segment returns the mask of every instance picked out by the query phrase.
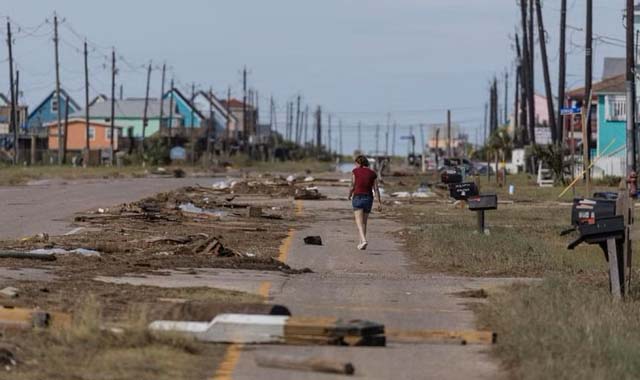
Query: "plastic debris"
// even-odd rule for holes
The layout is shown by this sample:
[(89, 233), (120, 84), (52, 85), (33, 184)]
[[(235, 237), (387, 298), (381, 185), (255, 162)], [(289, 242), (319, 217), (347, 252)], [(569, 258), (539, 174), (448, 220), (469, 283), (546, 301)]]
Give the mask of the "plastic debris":
[(223, 217), (227, 215), (227, 213), (222, 211), (216, 211), (206, 210), (196, 206), (192, 202), (182, 204), (177, 207), (183, 212), (188, 213), (202, 215), (219, 218)]
[(305, 182), (311, 182), (315, 181), (315, 178), (311, 176), (309, 176), (305, 178), (304, 181)]
[(291, 182), (290, 183), (295, 181), (296, 179), (296, 177), (292, 175), (289, 175), (286, 179), (287, 182)]
[(97, 251), (88, 249), (80, 248), (69, 250), (64, 249), (60, 248), (49, 248), (47, 249), (38, 249), (32, 250), (28, 252), (29, 254), (42, 255), (59, 255), (74, 254), (78, 254), (82, 256), (93, 257), (100, 257), (101, 253)]

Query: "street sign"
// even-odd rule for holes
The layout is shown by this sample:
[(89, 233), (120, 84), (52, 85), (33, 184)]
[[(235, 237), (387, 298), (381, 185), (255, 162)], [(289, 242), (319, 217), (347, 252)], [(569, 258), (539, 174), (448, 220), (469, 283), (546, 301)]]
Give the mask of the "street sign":
[(578, 107), (570, 107), (566, 108), (561, 108), (561, 110), (560, 111), (562, 116), (572, 115), (577, 114), (581, 114), (581, 109)]

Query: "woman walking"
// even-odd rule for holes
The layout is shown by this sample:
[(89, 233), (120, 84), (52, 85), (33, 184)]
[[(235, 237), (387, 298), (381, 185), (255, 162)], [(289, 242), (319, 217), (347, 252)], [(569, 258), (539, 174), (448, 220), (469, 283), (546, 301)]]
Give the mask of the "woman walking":
[(357, 166), (352, 172), (352, 178), (349, 198), (352, 202), (352, 206), (354, 210), (356, 223), (360, 237), (360, 243), (356, 246), (360, 250), (366, 250), (368, 243), (366, 238), (368, 217), (372, 210), (374, 199), (374, 191), (379, 203), (379, 211), (383, 210), (378, 183), (377, 174), (369, 168), (369, 161), (365, 156), (361, 155), (356, 158), (355, 162)]

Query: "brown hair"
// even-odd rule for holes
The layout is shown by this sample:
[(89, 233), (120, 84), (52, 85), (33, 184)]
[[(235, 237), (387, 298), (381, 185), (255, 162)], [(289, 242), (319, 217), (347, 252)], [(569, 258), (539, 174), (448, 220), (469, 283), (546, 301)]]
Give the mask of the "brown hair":
[(364, 167), (369, 167), (369, 161), (366, 156), (362, 155), (360, 155), (356, 157), (355, 162), (360, 165)]

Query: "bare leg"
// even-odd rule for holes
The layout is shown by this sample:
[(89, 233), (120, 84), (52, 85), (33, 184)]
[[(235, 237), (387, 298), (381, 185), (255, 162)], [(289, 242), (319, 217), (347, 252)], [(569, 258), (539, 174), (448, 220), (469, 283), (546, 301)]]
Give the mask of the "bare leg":
[(360, 241), (361, 243), (365, 241), (366, 241), (366, 237), (364, 223), (364, 214), (363, 210), (357, 210), (353, 213), (355, 214), (355, 219), (358, 230), (360, 237)]
[(368, 221), (369, 213), (363, 213), (363, 232), (364, 240), (362, 241), (366, 241), (367, 229), (367, 225)]

